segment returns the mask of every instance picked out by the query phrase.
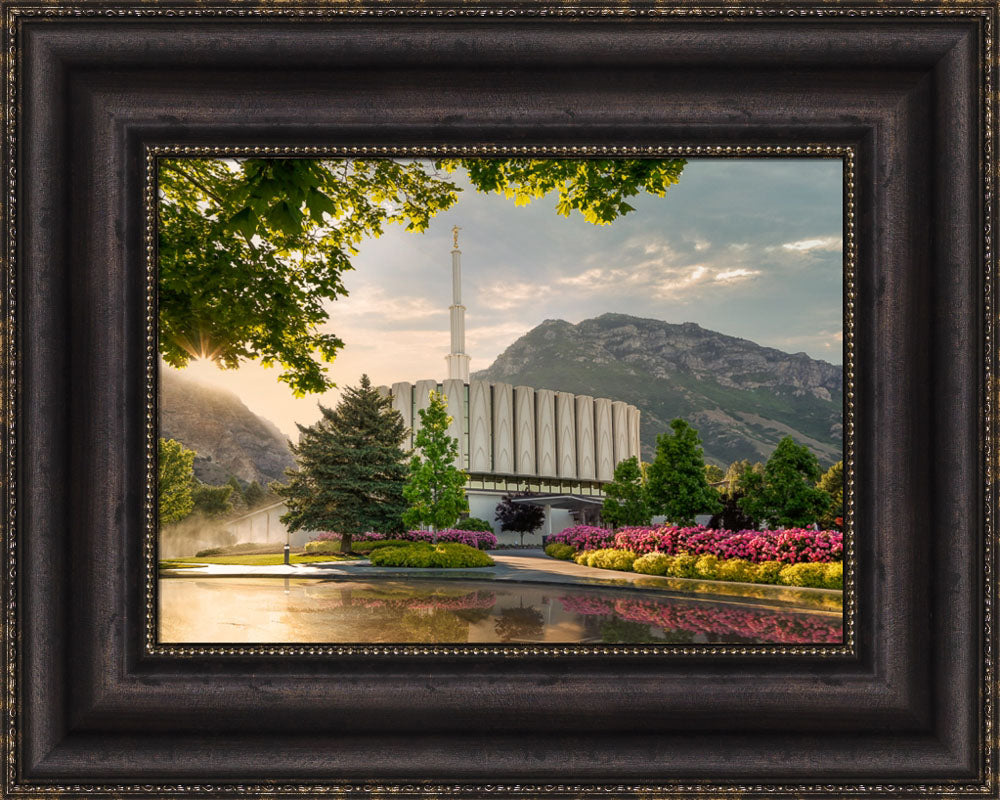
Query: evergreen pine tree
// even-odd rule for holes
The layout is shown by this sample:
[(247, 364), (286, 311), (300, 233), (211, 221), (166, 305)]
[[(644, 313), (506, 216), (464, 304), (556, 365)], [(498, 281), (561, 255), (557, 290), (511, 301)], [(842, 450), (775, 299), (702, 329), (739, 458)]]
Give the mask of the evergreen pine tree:
[(636, 457), (631, 457), (620, 462), (615, 468), (613, 481), (604, 486), (605, 498), (601, 513), (602, 522), (614, 528), (631, 525), (646, 525), (650, 523), (652, 515), (641, 468)]
[(468, 512), (469, 508), (464, 489), (468, 476), (464, 471), (455, 466), (459, 453), (457, 440), (449, 436), (447, 431), (452, 419), (447, 413), (447, 398), (441, 393), (431, 391), (429, 407), (419, 410), (421, 426), (414, 439), (415, 450), (409, 466), (409, 478), (402, 492), (410, 506), (403, 515), (403, 522), (409, 526), (428, 524), (434, 531), (444, 529), (454, 524), (461, 513)]
[(239, 479), (231, 475), (227, 485), (231, 487), (232, 491), (229, 496), (229, 500), (232, 505), (233, 510), (238, 511), (245, 511), (248, 507), (245, 494)]
[(195, 481), (191, 491), (195, 511), (208, 517), (222, 517), (233, 511), (233, 504), (230, 499), (233, 491), (232, 486), (228, 484), (217, 486)]
[(702, 513), (713, 514), (721, 510), (718, 493), (707, 484), (704, 457), (697, 431), (682, 419), (677, 418), (670, 423), (672, 433), (660, 434), (657, 438), (657, 449), (655, 458), (648, 468), (648, 496), (654, 513), (664, 514), (671, 523), (693, 525), (695, 516)]
[(252, 510), (263, 504), (267, 497), (267, 493), (261, 485), (256, 480), (251, 482), (244, 492), (244, 498), (248, 509)]
[(301, 529), (335, 531), (341, 533), (341, 552), (350, 552), (352, 537), (367, 531), (393, 532), (399, 530), (401, 516), (406, 507), (402, 491), (406, 476), (405, 455), (401, 448), (406, 432), (401, 415), (393, 409), (391, 399), (380, 395), (372, 386), (367, 375), (363, 375), (359, 387), (347, 387), (335, 410), (319, 405), (322, 418), (310, 427), (300, 426), (300, 443), (290, 445), (298, 467), (287, 471), (287, 484), (273, 484), (271, 488), (283, 498), (289, 510), (280, 519), (292, 531)]
[(745, 472), (740, 482), (746, 495), (738, 501), (740, 508), (756, 521), (765, 521), (772, 528), (805, 526), (815, 523), (831, 505), (831, 495), (816, 485), (822, 475), (816, 456), (803, 445), (799, 445), (788, 435), (781, 440), (764, 467), (763, 474), (749, 470)]

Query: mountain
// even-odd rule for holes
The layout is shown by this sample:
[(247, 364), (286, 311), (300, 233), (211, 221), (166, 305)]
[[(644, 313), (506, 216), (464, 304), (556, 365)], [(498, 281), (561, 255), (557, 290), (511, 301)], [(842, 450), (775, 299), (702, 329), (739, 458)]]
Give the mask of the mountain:
[(707, 461), (724, 467), (736, 459), (766, 460), (780, 439), (788, 435), (811, 448), (825, 468), (842, 458), (843, 442), (842, 410), (843, 368), (799, 353), (790, 354), (706, 329), (694, 323), (675, 324), (620, 314), (606, 314), (575, 325), (562, 320), (546, 320), (510, 345), (488, 369), (475, 373), (472, 377), (626, 401), (641, 408), (641, 441), (644, 460), (652, 460), (657, 434), (668, 431), (671, 418), (683, 417), (698, 429)]
[(265, 488), (271, 481), (284, 480), (284, 469), (295, 465), (286, 439), (274, 424), (254, 414), (233, 393), (206, 386), (167, 369), (161, 369), (159, 384), (159, 436), (166, 439), (173, 438), (197, 453), (194, 468), (196, 477), (203, 482), (216, 485), (224, 484), (233, 475), (245, 482), (257, 481)]

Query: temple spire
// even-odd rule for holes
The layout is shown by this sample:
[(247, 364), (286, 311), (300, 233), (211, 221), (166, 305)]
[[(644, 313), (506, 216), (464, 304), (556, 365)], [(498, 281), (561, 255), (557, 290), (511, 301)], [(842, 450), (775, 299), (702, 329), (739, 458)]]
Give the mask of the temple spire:
[(452, 230), (453, 235), (452, 264), (452, 277), (453, 301), (450, 307), (451, 351), (446, 357), (449, 379), (458, 379), (468, 383), (470, 358), (465, 351), (465, 307), (462, 303), (461, 296), (461, 252), (458, 248), (458, 238), (459, 226), (454, 226)]

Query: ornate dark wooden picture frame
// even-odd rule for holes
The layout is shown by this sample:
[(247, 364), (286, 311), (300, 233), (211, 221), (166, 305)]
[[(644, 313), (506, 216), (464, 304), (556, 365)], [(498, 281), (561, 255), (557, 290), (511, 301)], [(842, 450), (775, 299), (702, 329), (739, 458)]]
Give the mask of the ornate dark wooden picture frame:
[[(5, 76), (3, 374), (6, 795), (374, 794), (496, 796), (997, 795), (995, 628), (995, 165), (997, 4), (958, 4), (556, 7), (517, 4), (304, 6), (3, 2)], [(843, 648), (572, 648), (257, 647), (173, 651), (155, 645), (149, 540), (155, 431), (154, 228), (148, 224), (154, 154), (534, 154), (607, 157), (667, 153), (752, 156), (764, 147), (786, 155), (848, 152), (853, 172), (844, 200), (848, 218), (845, 328), (855, 359), (845, 385), (853, 567), (846, 586), (848, 634)]]

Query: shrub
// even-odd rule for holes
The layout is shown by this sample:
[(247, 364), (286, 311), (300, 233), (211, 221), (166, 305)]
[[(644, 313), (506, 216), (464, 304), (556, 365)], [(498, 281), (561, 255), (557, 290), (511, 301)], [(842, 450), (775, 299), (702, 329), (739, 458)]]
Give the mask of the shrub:
[(786, 566), (780, 571), (779, 582), (784, 585), (820, 588), (824, 588), (826, 583), (826, 573), (827, 565), (820, 563), (799, 563)]
[(624, 571), (631, 571), (637, 556), (636, 552), (608, 548), (593, 551), (588, 560), (588, 566), (605, 569)]
[(699, 557), (688, 553), (680, 553), (675, 556), (669, 568), (669, 575), (675, 577), (690, 578), (695, 576), (695, 566)]
[(437, 535), (437, 542), (454, 542), (466, 545), (480, 550), (493, 549), (497, 547), (497, 539), (492, 530), (483, 531), (453, 528), (441, 531)]
[(340, 554), (341, 550), (341, 542), (339, 540), (319, 540), (307, 542), (304, 547), (305, 553), (311, 555), (331, 555)]
[(774, 560), (769, 560), (756, 565), (755, 572), (754, 582), (769, 584), (777, 584), (780, 578), (780, 574), (785, 565), (781, 562)]
[(614, 533), (610, 530), (593, 526), (581, 525), (571, 527), (547, 537), (546, 544), (555, 543), (569, 544), (579, 551), (594, 550), (610, 547), (614, 542)]
[(572, 559), (576, 552), (572, 546), (558, 542), (554, 542), (545, 547), (546, 554), (553, 558), (565, 560)]
[(589, 566), (590, 558), (594, 551), (579, 551), (573, 556), (573, 560), (578, 564), (585, 566)]
[(701, 578), (711, 580), (716, 578), (719, 561), (717, 556), (710, 554), (700, 555), (694, 565), (694, 576)]
[(670, 565), (673, 561), (673, 557), (657, 552), (651, 552), (636, 559), (633, 565), (633, 570), (637, 573), (652, 575), (666, 575)]
[(375, 566), (433, 568), (462, 568), (491, 566), (495, 563), (489, 556), (477, 549), (463, 544), (451, 542), (439, 542), (435, 545), (422, 542), (375, 548), (370, 555), (371, 564)]
[(843, 590), (843, 562), (831, 562), (826, 565), (824, 579), (824, 584), (825, 588)]
[(471, 517), (461, 520), (454, 525), (454, 530), (475, 531), (493, 533), (493, 529), (489, 522), (480, 518)]
[(757, 571), (756, 566), (746, 559), (730, 559), (718, 561), (718, 567), (716, 571), (716, 579), (720, 580), (731, 581), (746, 582), (750, 583), (757, 582)]

